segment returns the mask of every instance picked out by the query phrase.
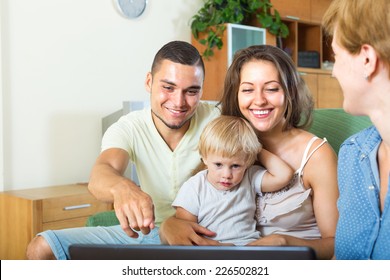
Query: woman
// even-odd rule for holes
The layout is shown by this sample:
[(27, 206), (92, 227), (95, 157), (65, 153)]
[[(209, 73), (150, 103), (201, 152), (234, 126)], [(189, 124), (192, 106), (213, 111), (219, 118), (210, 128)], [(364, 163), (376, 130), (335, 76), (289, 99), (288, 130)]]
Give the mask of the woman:
[[(306, 125), (310, 125), (313, 102), (304, 82), (297, 71), (291, 58), (278, 48), (264, 45), (250, 47), (237, 52), (226, 76), (223, 96), (221, 102), (222, 114), (243, 117), (251, 123), (255, 130), (263, 147), (283, 159), (295, 172), (294, 180), (281, 191), (274, 193), (266, 193), (259, 197), (258, 213), (258, 225), (263, 237), (249, 245), (284, 245), (309, 246), (315, 249), (318, 258), (329, 259), (333, 256), (334, 237), (338, 214), (336, 206), (338, 195), (336, 173), (337, 157), (327, 141), (318, 138), (303, 129)], [(201, 238), (199, 234), (211, 236), (212, 233), (197, 225), (185, 223), (171, 218), (164, 223), (160, 230), (160, 236), (162, 240), (170, 244), (195, 244), (202, 245), (209, 244)], [(197, 237), (193, 232), (198, 233)]]
[(368, 115), (374, 125), (347, 139), (341, 147), (339, 154), (338, 175), (340, 197), (338, 204), (340, 215), (335, 238), (335, 259), (390, 259), (390, 221), (389, 208), (390, 141), (390, 25), (390, 0), (334, 0), (324, 16), (323, 22), (326, 32), (333, 36), (332, 45), (335, 56), (333, 75), (338, 79), (344, 94), (343, 109), (352, 115)]

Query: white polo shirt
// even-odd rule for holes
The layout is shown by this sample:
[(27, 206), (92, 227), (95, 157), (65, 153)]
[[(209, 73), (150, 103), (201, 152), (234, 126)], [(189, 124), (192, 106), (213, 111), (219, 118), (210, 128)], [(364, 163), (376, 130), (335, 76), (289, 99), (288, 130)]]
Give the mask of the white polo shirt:
[(112, 148), (120, 148), (127, 151), (131, 161), (135, 164), (140, 184), (142, 190), (147, 193), (152, 197), (155, 208), (155, 220), (157, 227), (168, 217), (174, 215), (175, 211), (171, 205), (181, 185), (191, 176), (191, 172), (197, 167), (200, 162), (200, 158), (198, 150), (198, 144), (200, 135), (205, 125), (215, 118), (220, 115), (220, 110), (213, 105), (201, 102), (191, 120), (190, 127), (173, 152), (161, 137), (156, 128), (153, 122), (150, 107), (144, 109), (139, 111), (134, 111), (122, 117), (107, 130), (103, 137), (102, 144), (102, 151)]

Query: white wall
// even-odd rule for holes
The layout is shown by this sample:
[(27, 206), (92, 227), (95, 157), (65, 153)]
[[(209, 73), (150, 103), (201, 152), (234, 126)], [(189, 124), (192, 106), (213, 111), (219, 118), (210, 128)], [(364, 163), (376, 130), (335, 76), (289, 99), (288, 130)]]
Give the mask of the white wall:
[(2, 71), (3, 59), (2, 42), (3, 42), (2, 38), (3, 20), (3, 0), (0, 0), (0, 192), (4, 189), (3, 185), (4, 179), (4, 175), (3, 173), (4, 169), (4, 165), (3, 161), (4, 157), (3, 150), (3, 77)]
[(88, 181), (90, 170), (100, 150), (101, 130), (101, 118), (121, 108), (123, 100), (146, 100), (148, 96), (143, 85), (144, 79), (156, 51), (166, 42), (176, 39), (190, 41), (190, 19), (203, 4), (203, 0), (149, 0), (146, 10), (140, 18), (133, 20), (123, 19), (116, 10), (114, 0), (0, 0), (0, 30), (1, 40), (0, 75), (0, 105), (2, 110), (0, 116), (0, 179), (4, 183), (0, 185), (0, 190), (20, 189)]

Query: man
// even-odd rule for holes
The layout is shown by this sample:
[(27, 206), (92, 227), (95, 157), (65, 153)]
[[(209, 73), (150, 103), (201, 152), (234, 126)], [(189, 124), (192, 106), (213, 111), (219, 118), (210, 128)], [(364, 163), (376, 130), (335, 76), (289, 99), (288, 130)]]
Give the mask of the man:
[[(102, 140), (102, 151), (92, 169), (89, 185), (89, 189), (98, 199), (113, 202), (116, 214), (120, 222), (120, 226), (79, 228), (42, 232), (32, 240), (27, 249), (27, 258), (32, 259), (69, 259), (68, 249), (70, 244), (79, 243), (88, 244), (159, 244), (158, 228), (161, 222), (175, 213), (171, 205), (182, 183), (190, 177), (192, 171), (200, 162), (197, 146), (200, 134), (207, 123), (221, 113), (215, 106), (200, 102), (204, 77), (204, 64), (198, 51), (188, 43), (180, 41), (173, 41), (163, 46), (157, 53), (153, 62), (151, 71), (146, 75), (145, 88), (150, 94), (150, 108), (133, 112), (123, 117), (108, 129)], [(135, 162), (140, 186), (123, 176), (129, 161)], [(205, 234), (213, 234), (206, 231)]]

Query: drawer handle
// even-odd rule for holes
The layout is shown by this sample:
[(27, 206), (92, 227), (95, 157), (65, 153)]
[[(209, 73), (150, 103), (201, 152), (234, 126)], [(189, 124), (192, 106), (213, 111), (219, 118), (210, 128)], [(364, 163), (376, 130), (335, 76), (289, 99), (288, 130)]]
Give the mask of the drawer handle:
[(64, 207), (64, 209), (65, 211), (79, 209), (91, 207), (91, 204), (83, 204), (79, 205), (69, 206)]
[(287, 15), (286, 18), (294, 20), (300, 20), (300, 18), (295, 16)]

